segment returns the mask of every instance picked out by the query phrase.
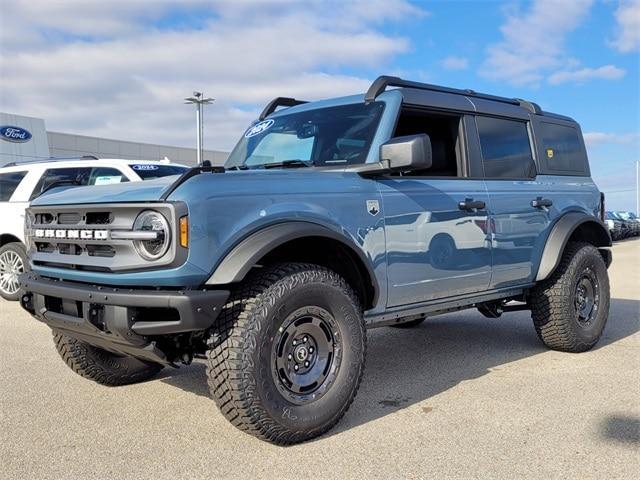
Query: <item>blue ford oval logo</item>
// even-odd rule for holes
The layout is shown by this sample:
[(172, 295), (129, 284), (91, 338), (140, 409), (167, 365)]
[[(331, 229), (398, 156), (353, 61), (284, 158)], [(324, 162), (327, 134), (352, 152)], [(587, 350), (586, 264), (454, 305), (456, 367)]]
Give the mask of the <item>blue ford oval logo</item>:
[(0, 127), (0, 138), (6, 141), (17, 143), (21, 143), (28, 142), (32, 138), (32, 134), (27, 130), (20, 127), (14, 126), (6, 125)]

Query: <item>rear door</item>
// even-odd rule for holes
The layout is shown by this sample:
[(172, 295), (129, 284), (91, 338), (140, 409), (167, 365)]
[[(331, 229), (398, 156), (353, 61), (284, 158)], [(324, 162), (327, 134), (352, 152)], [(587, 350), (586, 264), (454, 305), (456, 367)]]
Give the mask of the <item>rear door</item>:
[(553, 202), (546, 193), (548, 189), (544, 181), (538, 181), (534, 157), (534, 152), (530, 125), (527, 119), (502, 118), (497, 116), (477, 115), (473, 119), (476, 127), (479, 158), (473, 160), (481, 163), (485, 182), (488, 192), (492, 250), (492, 275), (490, 287), (492, 289), (524, 284), (531, 282), (549, 230), (553, 211)]

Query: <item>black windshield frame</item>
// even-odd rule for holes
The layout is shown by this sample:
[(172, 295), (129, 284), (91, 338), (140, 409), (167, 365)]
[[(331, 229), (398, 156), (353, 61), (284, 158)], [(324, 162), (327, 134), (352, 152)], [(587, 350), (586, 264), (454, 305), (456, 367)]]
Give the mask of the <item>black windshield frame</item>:
[(385, 107), (384, 101), (367, 103), (355, 103), (303, 110), (298, 112), (277, 115), (255, 123), (247, 130), (231, 153), (225, 165), (226, 169), (257, 169), (285, 163), (284, 168), (293, 166), (302, 167), (308, 166), (342, 168), (365, 163), (380, 123)]

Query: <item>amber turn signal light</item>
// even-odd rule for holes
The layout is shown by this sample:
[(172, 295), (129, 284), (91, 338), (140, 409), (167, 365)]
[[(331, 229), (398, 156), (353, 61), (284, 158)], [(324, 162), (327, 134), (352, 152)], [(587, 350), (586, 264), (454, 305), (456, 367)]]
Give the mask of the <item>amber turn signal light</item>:
[(188, 218), (189, 217), (185, 216), (180, 218), (179, 223), (180, 241), (180, 245), (185, 248), (188, 247), (188, 233), (189, 229)]

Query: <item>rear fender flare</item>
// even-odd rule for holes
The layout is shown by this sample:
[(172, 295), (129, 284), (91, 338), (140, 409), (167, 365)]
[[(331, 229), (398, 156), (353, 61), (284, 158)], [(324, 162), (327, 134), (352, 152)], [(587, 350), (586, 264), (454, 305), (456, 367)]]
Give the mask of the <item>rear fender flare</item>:
[(597, 239), (595, 247), (607, 247), (611, 246), (611, 240), (607, 229), (599, 219), (581, 212), (571, 212), (562, 216), (554, 225), (546, 241), (536, 277), (536, 282), (546, 279), (554, 272), (560, 262), (566, 245), (573, 233), (581, 226), (587, 226), (593, 230), (595, 239)]

